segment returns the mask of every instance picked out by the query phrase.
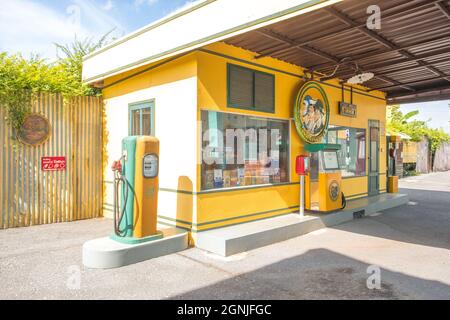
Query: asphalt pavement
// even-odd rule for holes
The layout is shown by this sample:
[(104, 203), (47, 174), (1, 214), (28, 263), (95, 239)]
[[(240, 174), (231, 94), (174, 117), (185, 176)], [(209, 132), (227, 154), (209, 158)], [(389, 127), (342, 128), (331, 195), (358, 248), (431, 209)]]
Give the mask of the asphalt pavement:
[(400, 182), (401, 192), (410, 194), (410, 204), (337, 226), (321, 230), (293, 239), (227, 258), (221, 258), (194, 248), (134, 265), (112, 270), (90, 270), (83, 267), (81, 260), (81, 246), (85, 241), (107, 235), (112, 231), (112, 222), (107, 219), (100, 219), (19, 229), (0, 230), (0, 299), (450, 299), (450, 172), (408, 178)]

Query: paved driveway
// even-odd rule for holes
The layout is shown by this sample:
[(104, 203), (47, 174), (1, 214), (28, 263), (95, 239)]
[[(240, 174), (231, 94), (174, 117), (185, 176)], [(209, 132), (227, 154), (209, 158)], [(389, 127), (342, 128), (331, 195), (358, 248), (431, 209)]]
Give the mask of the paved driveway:
[[(411, 201), (409, 205), (386, 211), (382, 214), (358, 220), (336, 227), (322, 230), (300, 237), (225, 259), (193, 249), (115, 270), (87, 270), (81, 266), (81, 246), (84, 241), (108, 234), (111, 230), (111, 221), (103, 219), (64, 224), (0, 231), (0, 299), (166, 299), (207, 299), (374, 299), (450, 299), (450, 172), (409, 178), (401, 182), (402, 190), (410, 195)], [(381, 289), (368, 290), (367, 285), (368, 269), (376, 273), (380, 270)], [(376, 284), (372, 277), (370, 283)]]

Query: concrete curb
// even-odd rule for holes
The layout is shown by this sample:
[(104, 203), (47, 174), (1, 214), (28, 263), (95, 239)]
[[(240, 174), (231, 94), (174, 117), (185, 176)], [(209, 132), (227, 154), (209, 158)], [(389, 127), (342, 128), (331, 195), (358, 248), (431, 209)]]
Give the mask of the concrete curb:
[(98, 269), (106, 269), (117, 268), (155, 258), (184, 250), (188, 248), (188, 234), (186, 231), (174, 228), (163, 230), (164, 238), (149, 242), (137, 244), (127, 244), (116, 242), (108, 237), (92, 240), (84, 243), (82, 251), (82, 257), (83, 263), (87, 268)]
[(324, 228), (339, 225), (360, 217), (391, 208), (406, 204), (409, 200), (408, 195), (398, 194), (384, 194), (378, 196), (349, 202), (348, 208), (342, 211), (330, 214), (309, 215), (302, 218), (297, 214), (290, 214), (237, 225), (198, 233), (197, 237), (196, 246), (199, 248), (225, 257), (258, 248), (293, 238)]

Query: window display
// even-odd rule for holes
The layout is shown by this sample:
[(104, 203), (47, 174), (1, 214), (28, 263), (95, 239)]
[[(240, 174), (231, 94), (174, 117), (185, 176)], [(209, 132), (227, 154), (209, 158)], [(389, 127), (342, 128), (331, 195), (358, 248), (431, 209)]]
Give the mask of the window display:
[(284, 183), (289, 181), (288, 171), (289, 167), (289, 121), (209, 111), (202, 111), (202, 190), (228, 188), (268, 184)]
[(366, 176), (366, 130), (364, 129), (341, 127), (330, 127), (326, 139), (326, 143), (333, 144), (341, 144), (341, 149), (339, 152), (339, 165), (342, 171), (343, 177), (362, 176)]

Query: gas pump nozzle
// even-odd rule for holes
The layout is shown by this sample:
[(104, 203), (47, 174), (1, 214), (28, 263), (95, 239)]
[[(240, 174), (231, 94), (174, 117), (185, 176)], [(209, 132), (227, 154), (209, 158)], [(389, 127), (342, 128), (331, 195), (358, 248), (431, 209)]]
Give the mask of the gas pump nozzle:
[(118, 161), (114, 161), (111, 167), (111, 170), (114, 172), (122, 172), (122, 165), (121, 160), (116, 160)]

